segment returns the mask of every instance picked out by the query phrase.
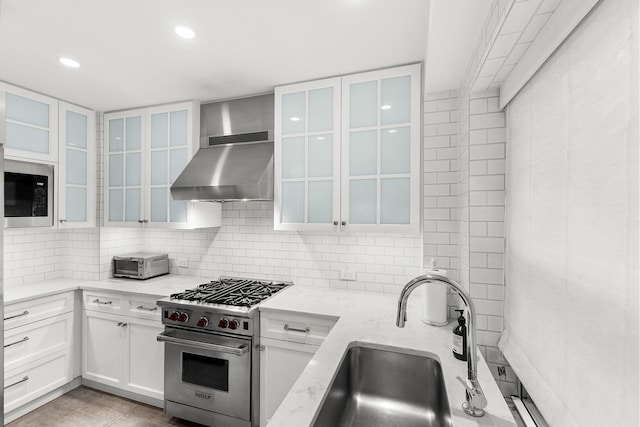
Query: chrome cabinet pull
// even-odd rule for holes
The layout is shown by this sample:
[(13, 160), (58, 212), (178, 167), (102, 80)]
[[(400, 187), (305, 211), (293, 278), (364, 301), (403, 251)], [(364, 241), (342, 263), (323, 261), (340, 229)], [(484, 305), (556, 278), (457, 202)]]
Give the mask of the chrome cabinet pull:
[(111, 305), (112, 303), (112, 301), (100, 301), (99, 299), (95, 299), (94, 301), (93, 299), (93, 303), (101, 304), (106, 305)]
[(59, 222), (63, 224), (67, 222), (66, 219), (60, 219)]
[(24, 376), (22, 379), (12, 384), (8, 385), (4, 387), (5, 390), (9, 388), (17, 385), (21, 383), (25, 382), (29, 380), (29, 378), (28, 376)]
[(291, 327), (287, 324), (284, 325), (284, 330), (287, 331), (293, 331), (297, 332), (306, 333), (306, 334), (310, 333), (310, 327), (307, 327), (304, 329), (293, 328)]
[(7, 320), (14, 319), (20, 317), (25, 316), (29, 314), (29, 313), (30, 312), (25, 310), (24, 312), (16, 315), (4, 318), (5, 322)]
[(188, 347), (235, 355), (236, 356), (242, 356), (249, 352), (250, 348), (245, 342), (238, 347), (232, 347), (212, 343), (202, 342), (186, 339), (179, 338), (174, 336), (169, 331), (158, 335), (156, 341)]
[(142, 310), (151, 311), (149, 312), (157, 311), (158, 307), (156, 306), (152, 308), (148, 308), (143, 306), (144, 305), (141, 305), (137, 307), (138, 310)]
[(125, 327), (129, 325), (128, 324), (123, 322), (119, 322), (118, 321), (117, 326), (121, 327)]
[(4, 345), (4, 349), (5, 348), (16, 345), (20, 343), (21, 343), (25, 342), (29, 340), (29, 338), (30, 337), (26, 336), (24, 338), (15, 342), (8, 344)]

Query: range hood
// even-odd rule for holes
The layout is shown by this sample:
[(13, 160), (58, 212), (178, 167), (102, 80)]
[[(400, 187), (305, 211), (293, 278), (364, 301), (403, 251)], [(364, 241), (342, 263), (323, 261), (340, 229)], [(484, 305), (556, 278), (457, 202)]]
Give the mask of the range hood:
[(200, 118), (200, 148), (190, 162), (171, 187), (171, 193), (174, 200), (221, 201), (256, 200), (273, 200), (273, 156), (274, 94), (270, 94), (201, 105)]

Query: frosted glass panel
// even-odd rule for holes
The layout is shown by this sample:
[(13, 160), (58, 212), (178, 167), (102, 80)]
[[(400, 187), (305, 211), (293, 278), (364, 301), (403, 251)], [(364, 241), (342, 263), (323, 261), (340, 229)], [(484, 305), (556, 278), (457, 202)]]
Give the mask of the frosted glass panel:
[(332, 216), (333, 208), (333, 181), (313, 181), (308, 183), (308, 223), (331, 223), (333, 220)]
[(410, 127), (400, 127), (402, 128), (387, 129), (381, 130), (381, 174), (410, 173)]
[(283, 134), (301, 133), (305, 132), (305, 92), (298, 92), (296, 93), (286, 94), (282, 96), (282, 130)]
[(308, 177), (331, 177), (333, 174), (333, 142), (331, 133), (326, 135), (314, 136), (309, 136), (308, 149)]
[(87, 185), (87, 153), (84, 151), (70, 149), (66, 149), (66, 183), (68, 184)]
[(410, 121), (411, 81), (411, 76), (407, 75), (405, 76), (383, 79), (381, 80), (381, 120), (382, 124), (405, 123)]
[(170, 222), (174, 223), (179, 222), (187, 222), (187, 201), (181, 201), (183, 200), (176, 201), (171, 198), (170, 207)]
[(349, 197), (349, 220), (351, 224), (376, 224), (377, 198), (377, 184), (375, 179), (368, 179), (366, 180), (350, 180)]
[(282, 185), (282, 189), (281, 214), (283, 223), (304, 223), (304, 212), (305, 184), (302, 182), (294, 182), (290, 183), (284, 182)]
[(150, 222), (167, 222), (168, 218), (168, 211), (167, 207), (168, 203), (168, 188), (151, 188), (151, 215)]
[(141, 205), (140, 189), (125, 189), (125, 207), (125, 221), (136, 221), (140, 220), (141, 216), (140, 214), (141, 210), (140, 203)]
[(9, 119), (44, 127), (49, 127), (49, 108), (48, 104), (23, 97), (10, 93), (6, 93), (6, 118)]
[(168, 185), (168, 157), (167, 150), (159, 150), (151, 152), (151, 185)]
[(71, 111), (66, 111), (66, 145), (70, 147), (87, 148), (87, 117), (88, 116)]
[(6, 147), (15, 148), (22, 150), (48, 154), (49, 152), (49, 131), (13, 123), (6, 123)]
[(187, 152), (186, 148), (184, 149), (174, 149), (170, 150), (170, 183), (173, 183), (185, 168), (187, 163)]
[(87, 188), (66, 187), (66, 218), (67, 222), (83, 222), (87, 220)]
[(128, 151), (141, 149), (141, 134), (142, 130), (141, 125), (141, 117), (130, 117), (126, 119), (126, 150)]
[(168, 113), (162, 113), (158, 114), (151, 114), (151, 148), (162, 148), (168, 146)]
[(109, 152), (119, 151), (123, 151), (124, 143), (124, 119), (113, 119), (109, 121)]
[(127, 153), (126, 156), (126, 179), (125, 177), (126, 186), (141, 186), (141, 153)]
[(387, 179), (381, 179), (380, 200), (380, 224), (409, 224), (410, 199), (410, 185), (409, 178), (389, 178)]
[(349, 176), (373, 175), (377, 174), (377, 130), (352, 132), (351, 131), (349, 145)]
[(308, 124), (308, 132), (329, 131), (333, 129), (333, 88), (323, 88), (325, 89), (310, 90), (308, 94), (309, 111)]
[(350, 128), (355, 128), (360, 127), (377, 125), (377, 81), (372, 81), (368, 82), (351, 84), (350, 89)]
[(124, 169), (123, 154), (109, 154), (109, 186), (112, 187), (123, 186), (124, 180)]
[(305, 176), (305, 137), (297, 137), (293, 138), (282, 138), (282, 178), (301, 178)]
[(181, 110), (179, 111), (171, 112), (170, 117), (170, 146), (187, 146), (187, 110)]
[(123, 221), (123, 190), (119, 189), (109, 189), (109, 221)]

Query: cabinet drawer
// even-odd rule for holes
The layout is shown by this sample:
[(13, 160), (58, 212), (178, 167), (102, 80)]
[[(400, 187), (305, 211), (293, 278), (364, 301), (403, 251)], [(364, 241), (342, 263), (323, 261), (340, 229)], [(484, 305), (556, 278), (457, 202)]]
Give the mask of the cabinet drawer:
[(268, 311), (266, 312), (261, 312), (261, 331), (260, 335), (264, 337), (309, 344), (320, 345), (324, 340), (336, 322), (336, 318), (277, 312)]
[(4, 333), (4, 366), (6, 371), (16, 368), (19, 366), (72, 346), (73, 334), (73, 313), (66, 313), (66, 314), (43, 320), (12, 329)]
[(4, 319), (4, 331), (54, 316), (73, 311), (74, 301), (74, 293), (72, 291), (63, 293), (7, 305), (5, 308)]
[(158, 297), (154, 297), (138, 295), (127, 295), (125, 298), (125, 315), (152, 320), (161, 320), (161, 311), (156, 303), (159, 298)]
[(28, 364), (24, 366), (5, 373), (4, 388), (4, 412), (6, 413), (67, 383), (72, 380), (72, 366), (71, 349), (67, 349)]
[(84, 291), (84, 309), (87, 310), (111, 313), (122, 314), (124, 305), (124, 297), (122, 294), (98, 292), (88, 291)]

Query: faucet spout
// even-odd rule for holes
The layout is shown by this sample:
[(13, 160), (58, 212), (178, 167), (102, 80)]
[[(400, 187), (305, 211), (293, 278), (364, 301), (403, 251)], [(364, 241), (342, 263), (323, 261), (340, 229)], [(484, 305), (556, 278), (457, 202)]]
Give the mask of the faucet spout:
[(426, 274), (413, 279), (405, 285), (401, 292), (398, 302), (396, 325), (401, 328), (405, 327), (407, 302), (409, 295), (418, 287), (424, 284), (435, 283), (439, 283), (446, 284), (456, 292), (462, 300), (468, 310), (467, 343), (467, 381), (463, 382), (466, 390), (466, 400), (462, 405), (465, 412), (470, 415), (477, 417), (483, 416), (487, 402), (483, 392), (477, 380), (476, 326), (476, 313), (474, 304), (470, 296), (462, 286), (456, 282), (444, 276), (433, 274)]

